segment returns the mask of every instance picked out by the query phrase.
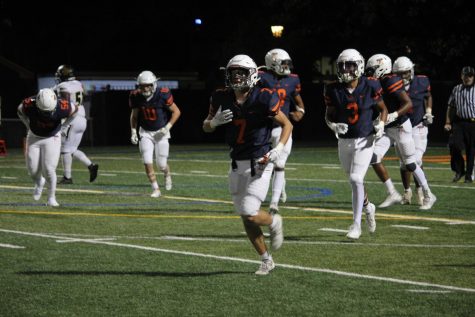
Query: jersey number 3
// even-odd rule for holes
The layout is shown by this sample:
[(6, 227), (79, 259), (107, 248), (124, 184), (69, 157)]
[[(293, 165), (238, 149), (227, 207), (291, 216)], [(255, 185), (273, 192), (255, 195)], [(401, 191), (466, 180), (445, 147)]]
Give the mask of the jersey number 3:
[(353, 111), (352, 112), (351, 116), (348, 117), (348, 123), (351, 124), (355, 124), (359, 119), (358, 107), (357, 103), (353, 102), (351, 103), (349, 103), (346, 108), (349, 110)]

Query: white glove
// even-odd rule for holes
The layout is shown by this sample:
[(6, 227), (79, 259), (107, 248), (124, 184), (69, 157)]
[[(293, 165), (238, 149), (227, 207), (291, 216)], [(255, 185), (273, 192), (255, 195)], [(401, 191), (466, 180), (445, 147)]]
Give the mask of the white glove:
[(136, 129), (132, 128), (131, 131), (131, 137), (130, 139), (132, 144), (136, 145), (137, 143), (138, 145), (138, 137)]
[(233, 114), (231, 110), (227, 109), (223, 111), (221, 111), (221, 106), (220, 106), (212, 120), (210, 120), (210, 127), (213, 129), (217, 127), (218, 126), (231, 122), (233, 118)]
[(270, 162), (274, 163), (279, 160), (279, 159), (284, 148), (285, 147), (284, 144), (279, 142), (279, 144), (265, 155), (267, 156)]
[(344, 123), (335, 123), (331, 122), (329, 126), (331, 130), (333, 130), (337, 135), (339, 134), (343, 135), (347, 133), (348, 129), (348, 125)]
[(423, 117), (424, 120), (423, 123), (425, 126), (431, 125), (433, 123), (433, 119), (435, 117), (430, 113), (426, 113)]
[(395, 111), (387, 115), (386, 125), (387, 125), (393, 122), (397, 119), (399, 115), (398, 115), (397, 111)]
[(378, 121), (375, 125), (374, 123), (374, 128), (376, 133), (375, 134), (376, 139), (378, 139), (382, 137), (384, 133), (384, 122), (379, 120), (376, 121)]
[(162, 137), (166, 135), (167, 135), (170, 130), (172, 126), (172, 124), (170, 123), (166, 123), (168, 124), (157, 131), (157, 135), (158, 137)]

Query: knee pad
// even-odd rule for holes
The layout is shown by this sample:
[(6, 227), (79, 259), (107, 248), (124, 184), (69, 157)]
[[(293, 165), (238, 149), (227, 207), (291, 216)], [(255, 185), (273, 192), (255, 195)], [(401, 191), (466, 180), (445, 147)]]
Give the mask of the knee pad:
[(406, 169), (411, 172), (414, 172), (415, 171), (417, 166), (416, 163), (413, 162), (413, 163), (406, 164)]
[(241, 206), (240, 214), (242, 215), (249, 216), (253, 216), (257, 215), (261, 205), (261, 200), (259, 200), (256, 196), (252, 195), (246, 195), (242, 201)]
[(359, 184), (363, 184), (363, 176), (359, 174), (353, 173), (351, 173), (349, 179), (350, 177), (350, 183)]

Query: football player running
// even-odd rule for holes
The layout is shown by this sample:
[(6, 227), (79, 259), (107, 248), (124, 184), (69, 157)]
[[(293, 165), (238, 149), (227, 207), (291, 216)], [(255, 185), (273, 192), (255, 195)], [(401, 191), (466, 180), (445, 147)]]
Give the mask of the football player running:
[(146, 174), (152, 186), (151, 198), (158, 198), (161, 194), (153, 166), (153, 160), (154, 154), (157, 167), (163, 173), (165, 182), (165, 190), (172, 190), (172, 181), (170, 168), (167, 162), (169, 154), (169, 140), (171, 137), (170, 131), (172, 127), (177, 121), (181, 114), (180, 110), (175, 103), (170, 89), (165, 87), (158, 87), (157, 82), (157, 77), (150, 71), (142, 71), (137, 78), (138, 89), (131, 91), (129, 98), (129, 103), (131, 110), (130, 120), (131, 132), (131, 140), (132, 144), (139, 144), (139, 148), (142, 156)]
[[(295, 122), (299, 122), (303, 117), (305, 113), (304, 103), (300, 94), (301, 88), (299, 75), (291, 73), (292, 67), (292, 61), (288, 53), (282, 49), (277, 48), (269, 51), (265, 56), (265, 62), (267, 70), (259, 72), (260, 84), (263, 87), (269, 88), (278, 93), (280, 101), (280, 111)], [(287, 142), (280, 158), (274, 165), (274, 173), (272, 183), (272, 194), (269, 208), (271, 213), (277, 213), (279, 200), (285, 203), (287, 196), (285, 189), (285, 165), (292, 148), (292, 134)], [(278, 145), (282, 128), (279, 124), (274, 123), (271, 138), (272, 146), (275, 147)], [(291, 110), (291, 103), (296, 106)]]
[[(421, 211), (430, 209), (436, 200), (429, 187), (427, 180), (423, 171), (417, 163), (416, 151), (412, 134), (412, 126), (407, 114), (412, 108), (412, 102), (404, 88), (403, 80), (399, 77), (392, 73), (392, 68), (391, 59), (387, 56), (383, 54), (374, 54), (368, 61), (366, 67), (367, 74), (371, 75), (380, 80), (384, 92), (383, 95), (384, 101), (388, 108), (389, 113), (386, 121), (384, 136), (376, 141), (373, 158), (371, 162), (376, 172), (380, 178), (385, 184), (388, 190), (389, 196), (383, 203), (386, 207), (394, 203), (398, 203), (402, 201), (402, 197), (394, 190), (391, 194), (388, 184), (389, 177), (386, 170), (382, 164), (382, 160), (392, 143), (394, 143), (397, 149), (398, 154), (406, 169), (412, 173), (422, 188), (424, 197), (423, 203), (420, 207)], [(397, 196), (393, 194), (396, 192)]]
[[(324, 99), (326, 107), (326, 122), (329, 128), (334, 132), (338, 139), (338, 152), (342, 168), (348, 176), (352, 191), (353, 222), (348, 231), (347, 238), (355, 240), (361, 236), (361, 220), (363, 209), (366, 215), (366, 220), (369, 232), (372, 233), (376, 231), (375, 208), (374, 204), (370, 203), (365, 192), (364, 179), (371, 160), (374, 146), (374, 139), (382, 136), (384, 129), (384, 122), (387, 116), (387, 109), (381, 96), (382, 90), (378, 80), (364, 77), (364, 60), (361, 54), (355, 49), (344, 49), (337, 58), (337, 74), (339, 82), (326, 85), (324, 91)], [(374, 123), (372, 117), (379, 112), (380, 120)]]
[(54, 207), (59, 206), (55, 196), (57, 179), (56, 170), (59, 160), (61, 148), (61, 120), (67, 118), (71, 118), (76, 113), (77, 109), (75, 105), (70, 103), (69, 99), (58, 99), (55, 93), (52, 89), (41, 89), (38, 94), (24, 100), (19, 106), (17, 112), (19, 117), (28, 129), (27, 137), (26, 158), (28, 171), (35, 184), (33, 197), (36, 201), (40, 200), (46, 182), (48, 182), (49, 190), (47, 205)]
[[(248, 237), (261, 259), (261, 264), (255, 275), (266, 275), (275, 268), (273, 259), (267, 248), (261, 226), (269, 226), (271, 237), (272, 248), (276, 250), (280, 248), (283, 242), (283, 228), (282, 217), (278, 214), (271, 214), (260, 209), (261, 204), (266, 198), (274, 165), (280, 158), (289, 139), (292, 129), (292, 125), (286, 116), (280, 110), (280, 103), (278, 95), (270, 89), (257, 86), (259, 78), (256, 64), (248, 55), (236, 55), (228, 62), (225, 72), (226, 89), (216, 91), (212, 96), (208, 115), (203, 124), (203, 131), (208, 132), (214, 132), (217, 126), (223, 125), (225, 133), (225, 139), (230, 148), (231, 166), (228, 174), (229, 188), (232, 197), (235, 210), (241, 217)], [(279, 124), (282, 128), (279, 141), (276, 147), (272, 148), (270, 139), (273, 123)]]
[(62, 125), (61, 138), (62, 140), (61, 151), (63, 167), (63, 177), (58, 184), (73, 184), (72, 173), (72, 164), (73, 158), (77, 159), (87, 167), (89, 171), (89, 182), (93, 182), (97, 178), (99, 165), (92, 163), (85, 153), (78, 149), (87, 126), (86, 113), (83, 105), (84, 93), (84, 89), (82, 83), (76, 79), (73, 68), (69, 65), (60, 65), (55, 74), (57, 85), (53, 87), (57, 95), (64, 99), (69, 99), (78, 109), (71, 121), (66, 125)]
[[(413, 106), (412, 111), (407, 113), (412, 125), (412, 136), (414, 141), (416, 152), (416, 162), (422, 169), (423, 165), (422, 159), (427, 147), (428, 125), (433, 124), (432, 105), (432, 99), (430, 82), (428, 77), (424, 75), (414, 75), (414, 63), (408, 57), (402, 56), (396, 59), (393, 65), (393, 73), (402, 78), (405, 89), (412, 102)], [(411, 204), (412, 192), (410, 185), (411, 172), (406, 169), (404, 164), (400, 160), (402, 182), (405, 189), (402, 202), (404, 204)], [(418, 204), (422, 206), (424, 197), (422, 189), (416, 178), (414, 178), (416, 186)]]

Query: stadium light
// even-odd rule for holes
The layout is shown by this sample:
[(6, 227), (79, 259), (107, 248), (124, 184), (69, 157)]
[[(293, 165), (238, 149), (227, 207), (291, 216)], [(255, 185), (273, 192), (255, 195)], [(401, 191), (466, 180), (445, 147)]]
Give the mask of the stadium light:
[(271, 26), (272, 35), (276, 38), (278, 38), (282, 37), (282, 35), (284, 28), (283, 26)]

